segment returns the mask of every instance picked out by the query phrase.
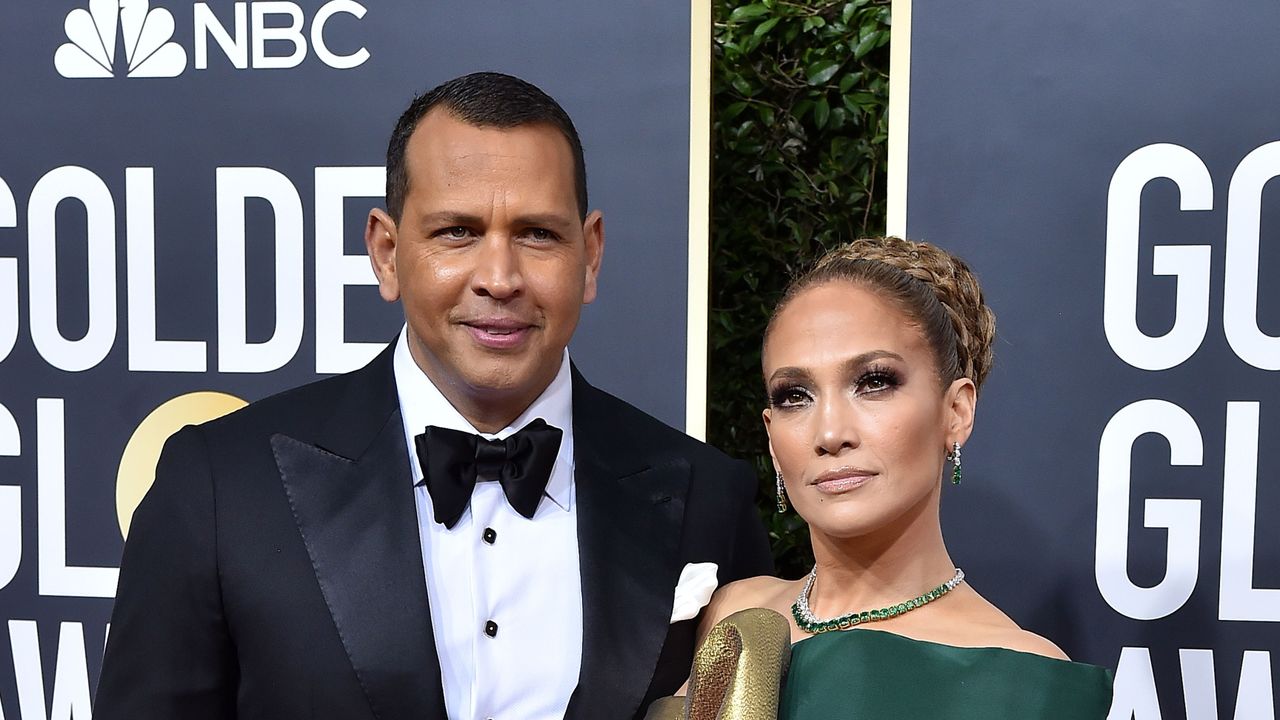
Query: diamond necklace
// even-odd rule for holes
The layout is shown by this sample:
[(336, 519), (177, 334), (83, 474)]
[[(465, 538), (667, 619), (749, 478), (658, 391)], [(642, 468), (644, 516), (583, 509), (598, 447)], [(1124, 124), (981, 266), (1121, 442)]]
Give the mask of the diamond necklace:
[(826, 620), (820, 620), (814, 615), (809, 606), (809, 598), (816, 576), (817, 569), (815, 565), (791, 610), (797, 626), (806, 633), (815, 634), (839, 630), (846, 630), (860, 624), (892, 618), (920, 607), (938, 599), (952, 590), (964, 580), (964, 573), (960, 568), (956, 568), (955, 575), (946, 582), (927, 592), (903, 603), (869, 611), (855, 611)]

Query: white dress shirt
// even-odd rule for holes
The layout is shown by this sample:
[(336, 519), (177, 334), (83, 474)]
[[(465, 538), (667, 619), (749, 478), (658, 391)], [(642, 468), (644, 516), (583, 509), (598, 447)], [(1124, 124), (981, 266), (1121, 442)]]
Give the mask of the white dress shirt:
[(557, 376), (540, 397), (510, 425), (495, 434), (479, 433), (446, 399), (414, 362), (403, 331), (394, 352), (394, 370), (413, 478), (406, 480), (418, 484), (423, 476), (413, 439), (431, 425), (503, 439), (539, 417), (564, 433), (543, 499), (530, 520), (510, 508), (499, 482), (477, 482), (468, 508), (452, 529), (434, 521), (431, 497), (423, 484), (414, 488), (426, 584), (446, 706), (450, 720), (537, 720), (563, 717), (579, 677), (583, 631), (574, 478), (571, 376), (567, 349)]

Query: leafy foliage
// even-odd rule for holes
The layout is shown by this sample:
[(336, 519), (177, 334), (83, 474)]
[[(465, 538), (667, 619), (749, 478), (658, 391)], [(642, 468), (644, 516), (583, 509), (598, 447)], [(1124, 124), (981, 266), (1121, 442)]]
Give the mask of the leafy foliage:
[(789, 278), (806, 267), (827, 248), (856, 237), (883, 233), (888, 93), (889, 0), (860, 0), (810, 3), (768, 0), (741, 5), (728, 0), (714, 0), (713, 87), (713, 191), (712, 195), (709, 443), (753, 462), (761, 480), (760, 510), (769, 528), (778, 569), (786, 578), (802, 575), (812, 562), (805, 524), (793, 511), (780, 515), (774, 510), (774, 475), (760, 416), (764, 403), (760, 366), (760, 341), (771, 310)]

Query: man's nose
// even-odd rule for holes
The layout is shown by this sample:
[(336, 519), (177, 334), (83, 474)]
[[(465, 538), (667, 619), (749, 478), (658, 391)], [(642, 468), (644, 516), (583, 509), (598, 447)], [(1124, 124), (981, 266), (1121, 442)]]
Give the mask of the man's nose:
[(489, 232), (482, 240), (477, 248), (476, 264), (472, 276), (472, 289), (475, 293), (501, 300), (518, 295), (523, 289), (519, 253), (514, 241), (508, 234), (499, 232)]
[(837, 455), (846, 450), (856, 448), (860, 445), (860, 435), (858, 427), (858, 419), (856, 410), (847, 398), (841, 396), (820, 401), (815, 429), (814, 448), (818, 455)]

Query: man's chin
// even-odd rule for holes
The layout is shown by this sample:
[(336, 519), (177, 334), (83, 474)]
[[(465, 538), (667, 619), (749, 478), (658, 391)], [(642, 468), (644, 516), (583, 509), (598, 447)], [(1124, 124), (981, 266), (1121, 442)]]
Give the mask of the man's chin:
[(478, 397), (508, 397), (528, 395), (536, 397), (554, 377), (553, 373), (544, 381), (532, 357), (533, 353), (511, 354), (484, 353), (463, 359), (459, 367), (461, 378), (471, 393)]

